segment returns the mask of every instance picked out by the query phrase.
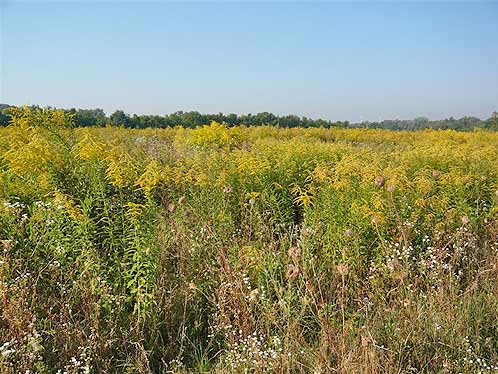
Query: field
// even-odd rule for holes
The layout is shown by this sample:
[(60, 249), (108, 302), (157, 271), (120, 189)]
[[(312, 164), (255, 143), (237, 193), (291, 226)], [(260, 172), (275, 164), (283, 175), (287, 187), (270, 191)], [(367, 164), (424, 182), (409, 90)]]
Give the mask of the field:
[(271, 127), (228, 127), (217, 123), (194, 129), (72, 128), (72, 117), (60, 110), (15, 109), (10, 126), (0, 129), (0, 373), (498, 373), (498, 133), (481, 130), (465, 132), (427, 130), (415, 132), (357, 129), (282, 129)]

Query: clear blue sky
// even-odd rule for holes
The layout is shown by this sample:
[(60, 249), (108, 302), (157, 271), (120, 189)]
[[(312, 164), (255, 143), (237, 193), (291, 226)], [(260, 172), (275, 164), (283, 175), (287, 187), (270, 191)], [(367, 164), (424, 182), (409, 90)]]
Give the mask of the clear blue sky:
[(0, 102), (12, 104), (35, 104), (61, 107), (102, 108), (107, 112), (122, 109), (129, 113), (163, 114), (179, 110), (196, 110), (206, 113), (220, 112), (253, 113), (265, 111), (351, 121), (426, 116), (433, 119), (469, 115), (487, 118), (498, 106), (498, 1), (484, 2), (312, 2), (192, 3), (111, 1), (107, 2), (1, 1), (1, 73)]

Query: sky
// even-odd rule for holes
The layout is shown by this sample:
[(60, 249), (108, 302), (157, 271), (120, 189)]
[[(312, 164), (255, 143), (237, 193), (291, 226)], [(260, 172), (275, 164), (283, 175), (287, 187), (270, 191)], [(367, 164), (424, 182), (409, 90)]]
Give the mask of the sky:
[(410, 2), (406, 1), (292, 2), (224, 2), (62, 1), (18, 1), (0, 0), (0, 102), (13, 105), (34, 104), (68, 108), (103, 108), (108, 114), (119, 108), (130, 114), (165, 114), (180, 110), (195, 110), (205, 113), (244, 113), (270, 112), (336, 120), (363, 121), (424, 116), (433, 119), (469, 115), (487, 119), (498, 107), (498, 1), (482, 1)]

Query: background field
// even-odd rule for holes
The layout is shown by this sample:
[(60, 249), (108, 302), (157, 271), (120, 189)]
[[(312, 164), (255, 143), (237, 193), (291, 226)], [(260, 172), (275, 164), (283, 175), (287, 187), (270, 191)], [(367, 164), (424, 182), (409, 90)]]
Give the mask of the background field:
[(119, 372), (230, 373), (492, 373), (498, 370), (498, 133), (484, 130), (465, 132), (424, 130), (417, 132), (357, 129), (293, 129), (230, 127), (217, 123), (193, 129), (70, 128), (74, 120), (69, 112), (22, 108), (13, 110), (10, 127), (0, 128), (0, 371), (8, 373), (92, 373)]

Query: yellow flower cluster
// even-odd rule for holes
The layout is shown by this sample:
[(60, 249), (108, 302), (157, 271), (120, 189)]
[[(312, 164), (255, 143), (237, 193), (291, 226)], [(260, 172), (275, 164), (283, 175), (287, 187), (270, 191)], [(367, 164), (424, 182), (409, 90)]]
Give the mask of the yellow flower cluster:
[[(12, 124), (0, 130), (0, 165), (12, 192), (43, 195), (58, 190), (53, 176), (68, 162), (89, 172), (93, 170), (104, 170), (106, 182), (117, 188), (130, 188), (150, 200), (158, 188), (165, 187), (180, 191), (190, 188), (218, 187), (220, 192), (227, 186), (239, 186), (236, 190), (254, 202), (257, 195), (271, 190), (281, 195), (286, 193), (296, 206), (311, 208), (319, 201), (322, 207), (326, 198), (349, 205), (351, 214), (381, 223), (391, 218), (396, 196), (403, 196), (404, 214), (417, 221), (421, 217), (429, 224), (435, 224), (469, 213), (484, 195), (494, 197), (494, 203), (486, 208), (489, 215), (496, 214), (498, 182), (498, 133), (482, 131), (464, 132), (427, 130), (416, 132), (404, 132), (364, 129), (280, 129), (269, 127), (249, 128), (239, 127), (231, 128), (215, 122), (196, 129), (181, 128), (136, 130), (115, 128), (71, 129), (72, 118), (61, 111), (25, 109), (14, 112)], [(130, 214), (135, 215), (140, 210), (135, 206), (129, 206)]]

